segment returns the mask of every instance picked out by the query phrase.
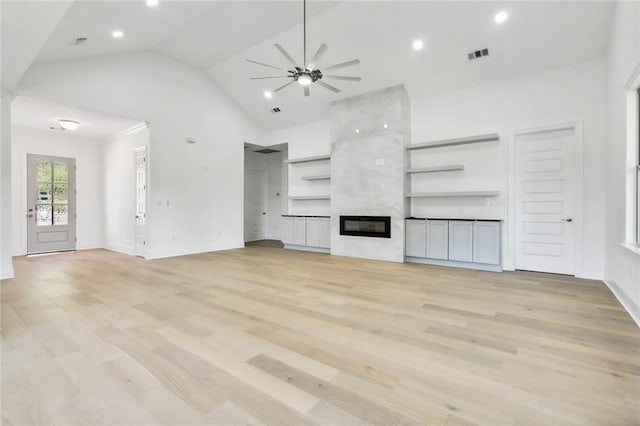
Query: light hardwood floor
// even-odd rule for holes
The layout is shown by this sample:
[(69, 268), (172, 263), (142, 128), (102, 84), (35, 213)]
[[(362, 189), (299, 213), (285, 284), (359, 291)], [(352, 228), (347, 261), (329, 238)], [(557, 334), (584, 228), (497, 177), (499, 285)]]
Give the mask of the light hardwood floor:
[(101, 250), (15, 259), (17, 279), (2, 281), (2, 419), (4, 424), (211, 424), (354, 425), (358, 424), (493, 425), (640, 425), (640, 332), (603, 283), (536, 273), (491, 273), (412, 264), (394, 264), (259, 247), (150, 261)]

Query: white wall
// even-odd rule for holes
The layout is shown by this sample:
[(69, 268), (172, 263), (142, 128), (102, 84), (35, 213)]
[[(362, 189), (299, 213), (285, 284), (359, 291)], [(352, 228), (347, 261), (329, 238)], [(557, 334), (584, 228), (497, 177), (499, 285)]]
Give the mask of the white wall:
[(605, 194), (606, 214), (605, 279), (640, 326), (640, 255), (620, 245), (626, 242), (626, 177), (628, 170), (626, 159), (626, 92), (625, 87), (640, 64), (640, 2), (618, 2), (615, 8), (610, 37), (607, 57), (608, 119), (607, 147), (605, 156), (607, 168)]
[(103, 239), (105, 248), (133, 255), (135, 251), (136, 178), (135, 149), (149, 145), (150, 135), (149, 129), (145, 127), (137, 131), (119, 135), (109, 138), (102, 146), (103, 190), (104, 219), (103, 224)]
[(0, 279), (9, 278), (13, 277), (12, 255), (11, 208), (11, 124), (11, 94), (2, 90), (0, 100)]
[[(256, 142), (260, 131), (205, 73), (152, 52), (137, 52), (34, 65), (25, 75), (18, 88), (18, 92), (62, 103), (149, 122), (152, 130), (150, 147), (149, 240), (149, 257), (161, 257), (239, 247), (243, 247), (243, 196), (243, 141)], [(186, 138), (196, 138), (197, 144), (186, 144)]]
[(76, 158), (76, 188), (77, 192), (76, 211), (77, 249), (85, 249), (102, 247), (102, 223), (103, 216), (101, 147), (99, 141), (76, 136), (66, 133), (17, 127), (12, 127), (12, 206), (13, 256), (25, 255), (27, 251), (27, 153)]
[[(434, 215), (452, 217), (495, 217), (507, 220), (508, 159), (507, 147), (515, 131), (571, 122), (582, 122), (584, 135), (584, 182), (585, 194), (583, 202), (583, 262), (577, 266), (576, 275), (602, 279), (604, 263), (604, 165), (602, 159), (605, 154), (605, 68), (603, 60), (596, 60), (434, 97), (412, 99), (412, 144), (430, 140), (497, 132), (502, 136), (502, 142), (455, 148), (444, 151), (417, 154), (422, 164), (438, 164), (461, 163), (470, 164), (462, 178), (452, 175), (437, 182), (440, 191), (455, 190), (498, 189), (505, 195), (493, 199), (491, 206), (486, 206), (483, 199), (471, 199), (444, 201), (436, 205), (421, 201), (413, 202), (412, 215)], [(323, 120), (311, 124), (271, 133), (264, 139), (272, 143), (289, 143), (290, 158), (329, 153), (329, 122)], [(509, 269), (514, 267), (507, 255), (504, 266)], [(295, 178), (291, 175), (290, 191), (295, 184)], [(510, 236), (505, 232), (505, 243)]]

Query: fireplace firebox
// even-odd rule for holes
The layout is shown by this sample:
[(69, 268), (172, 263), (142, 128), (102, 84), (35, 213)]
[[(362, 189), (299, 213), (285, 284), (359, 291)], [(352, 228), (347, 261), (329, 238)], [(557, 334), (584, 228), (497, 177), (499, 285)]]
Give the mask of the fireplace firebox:
[(344, 216), (340, 215), (340, 235), (385, 238), (391, 238), (391, 216)]

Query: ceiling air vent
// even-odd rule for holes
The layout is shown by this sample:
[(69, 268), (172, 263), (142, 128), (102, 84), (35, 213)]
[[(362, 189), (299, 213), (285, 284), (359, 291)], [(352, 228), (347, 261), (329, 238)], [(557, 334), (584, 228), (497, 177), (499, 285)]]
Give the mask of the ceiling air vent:
[(489, 51), (486, 47), (485, 49), (478, 50), (468, 53), (468, 58), (469, 60), (473, 60), (481, 58), (489, 55)]
[(271, 109), (272, 114), (273, 113), (277, 113), (281, 112), (280, 108), (276, 107), (275, 107)]
[(71, 44), (75, 46), (80, 45), (81, 45), (87, 41), (87, 37), (78, 37), (73, 40)]
[(268, 148), (265, 148), (253, 151), (257, 153), (268, 154), (278, 152), (280, 151)]

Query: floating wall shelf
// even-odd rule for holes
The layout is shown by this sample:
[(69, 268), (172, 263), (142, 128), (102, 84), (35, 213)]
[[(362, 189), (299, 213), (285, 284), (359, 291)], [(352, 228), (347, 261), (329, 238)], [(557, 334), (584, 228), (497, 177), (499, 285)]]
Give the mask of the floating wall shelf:
[(411, 168), (406, 170), (406, 174), (425, 173), (445, 172), (450, 171), (459, 171), (464, 170), (464, 165), (456, 164), (454, 165), (450, 165), (436, 166), (417, 168)]
[(330, 180), (330, 175), (318, 175), (314, 176), (304, 176), (300, 178), (303, 180), (310, 181), (329, 180)]
[(487, 142), (498, 141), (500, 140), (499, 136), (496, 132), (491, 134), (479, 135), (475, 136), (459, 138), (434, 141), (411, 145), (407, 146), (407, 150), (427, 149), (432, 148), (470, 144)]
[(500, 191), (495, 191), (465, 191), (443, 192), (435, 192), (413, 193), (407, 193), (406, 196), (413, 198), (429, 198), (452, 197), (491, 197), (500, 195)]
[(303, 158), (292, 159), (286, 160), (285, 163), (290, 164), (292, 164), (310, 162), (328, 160), (330, 159), (330, 155), (319, 155), (321, 156), (301, 157)]
[(290, 201), (291, 200), (327, 200), (331, 198), (330, 195), (318, 195), (314, 196), (289, 196)]

